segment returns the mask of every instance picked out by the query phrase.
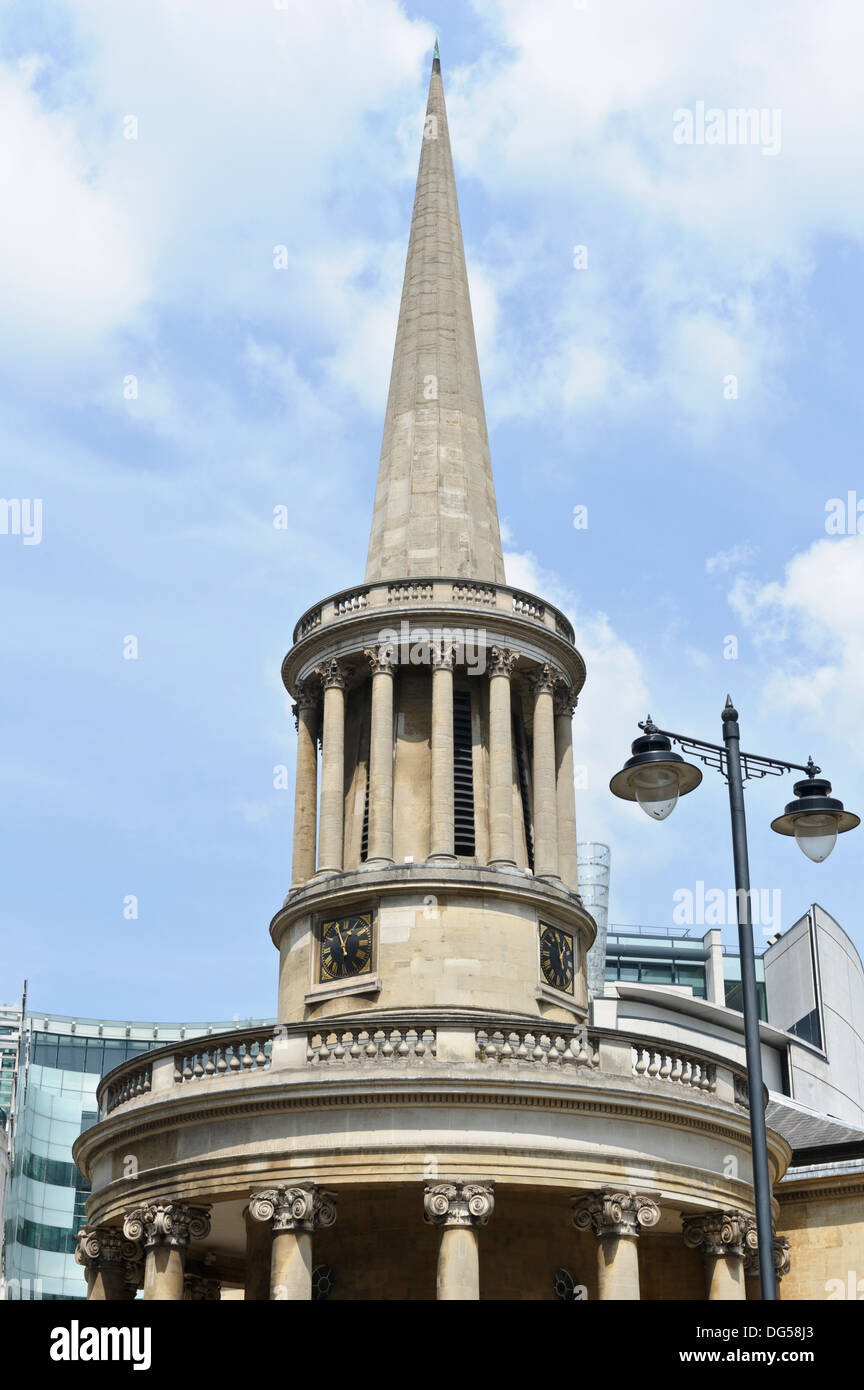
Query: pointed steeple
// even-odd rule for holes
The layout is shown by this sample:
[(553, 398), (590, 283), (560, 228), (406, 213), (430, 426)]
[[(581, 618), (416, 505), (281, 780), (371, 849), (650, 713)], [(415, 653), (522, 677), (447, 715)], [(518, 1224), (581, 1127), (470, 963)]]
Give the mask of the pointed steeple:
[(436, 40), (381, 452), (365, 581), (441, 575), (505, 583), (504, 567), (439, 58)]

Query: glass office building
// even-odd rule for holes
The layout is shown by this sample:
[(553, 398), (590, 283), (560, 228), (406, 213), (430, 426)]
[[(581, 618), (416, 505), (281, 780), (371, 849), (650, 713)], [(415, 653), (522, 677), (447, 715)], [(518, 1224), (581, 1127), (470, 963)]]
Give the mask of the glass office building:
[(5, 1218), (4, 1271), (8, 1296), (50, 1299), (85, 1299), (84, 1271), (74, 1260), (76, 1233), (85, 1220), (85, 1202), (89, 1189), (72, 1161), (71, 1150), (75, 1138), (98, 1119), (96, 1089), (101, 1076), (118, 1064), (155, 1046), (252, 1025), (257, 1020), (190, 1024), (132, 1023), (27, 1013), (15, 1043), (18, 1077), (14, 1106), (10, 1083), (10, 1165)]
[[(743, 1010), (740, 957), (737, 951), (727, 946), (720, 946), (716, 932), (710, 931), (703, 937), (689, 935), (686, 929), (665, 929), (654, 927), (630, 927), (610, 926), (607, 935), (605, 980), (690, 988), (695, 998), (710, 999), (709, 968), (712, 951), (722, 951), (723, 1004), (739, 1012)], [(760, 955), (756, 957), (757, 987), (761, 1018), (767, 1022), (764, 961)]]

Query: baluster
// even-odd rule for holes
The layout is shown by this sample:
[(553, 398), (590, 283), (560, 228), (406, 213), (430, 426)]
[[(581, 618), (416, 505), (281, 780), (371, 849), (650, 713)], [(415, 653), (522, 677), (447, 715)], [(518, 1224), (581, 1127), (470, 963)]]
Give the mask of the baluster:
[(216, 1069), (214, 1064), (212, 1051), (208, 1051), (206, 1055), (207, 1059), (204, 1069), (204, 1074), (209, 1077), (214, 1075)]
[(233, 1072), (241, 1071), (241, 1062), (239, 1057), (238, 1046), (232, 1043), (230, 1046), (230, 1053), (229, 1070)]
[(687, 1058), (682, 1058), (682, 1071), (681, 1084), (684, 1086), (691, 1086), (693, 1078), (693, 1066), (691, 1060)]
[(650, 1061), (647, 1070), (647, 1074), (650, 1079), (655, 1079), (660, 1069), (660, 1064), (658, 1054), (652, 1051), (650, 1053)]
[(328, 1044), (328, 1035), (322, 1032), (321, 1037), (321, 1043), (318, 1052), (319, 1063), (322, 1065), (328, 1064), (331, 1053)]
[(341, 1034), (336, 1034), (336, 1043), (332, 1054), (335, 1062), (339, 1063), (343, 1062), (345, 1055), (345, 1048), (344, 1048)]
[(258, 1068), (262, 1068), (266, 1067), (268, 1060), (266, 1049), (266, 1041), (260, 1040), (257, 1044), (258, 1050), (255, 1059), (255, 1063)]
[(660, 1078), (664, 1080), (668, 1080), (671, 1072), (671, 1061), (669, 1055), (664, 1053), (665, 1054), (661, 1054), (662, 1064), (658, 1073)]
[(673, 1056), (673, 1063), (670, 1075), (670, 1081), (677, 1084), (681, 1081), (683, 1069), (682, 1060), (677, 1054)]
[(193, 1073), (189, 1057), (184, 1057), (183, 1078), (184, 1082), (191, 1080)]
[(633, 1050), (635, 1057), (633, 1070), (635, 1075), (640, 1077), (644, 1076), (648, 1065), (646, 1051), (640, 1047), (635, 1047)]
[(362, 1057), (362, 1051), (357, 1040), (357, 1036), (353, 1033), (349, 1033), (348, 1036), (351, 1040), (349, 1051), (349, 1055), (354, 1062), (359, 1061)]
[(228, 1062), (225, 1053), (225, 1048), (220, 1046), (217, 1051), (216, 1056), (216, 1072), (221, 1077), (228, 1071)]

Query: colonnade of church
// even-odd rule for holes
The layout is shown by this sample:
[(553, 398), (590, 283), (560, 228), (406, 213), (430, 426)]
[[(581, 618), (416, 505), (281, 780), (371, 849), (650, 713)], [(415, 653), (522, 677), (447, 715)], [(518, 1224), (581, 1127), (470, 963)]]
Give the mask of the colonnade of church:
[[(295, 692), (298, 733), (292, 884), (300, 886), (317, 874), (340, 872), (345, 866), (345, 742), (347, 673), (344, 663), (334, 658), (322, 664)], [(526, 674), (533, 700), (533, 730), (531, 828), (533, 836), (534, 874), (577, 890), (577, 863), (572, 721), (576, 698), (564, 674), (552, 665), (536, 663)], [(511, 684), (520, 654), (506, 647), (492, 647), (488, 654), (488, 781), (489, 866), (515, 869), (514, 757)], [(395, 657), (384, 647), (364, 650), (371, 669), (371, 709), (368, 770), (368, 839), (365, 866), (384, 868), (394, 863), (394, 679), (398, 668)], [(454, 648), (432, 646), (430, 664), (430, 863), (455, 862), (454, 753)], [(320, 814), (318, 810), (319, 734), (322, 747), (320, 770)]]
[[(79, 1232), (76, 1258), (86, 1269), (90, 1300), (128, 1300), (142, 1287), (144, 1300), (173, 1301), (220, 1298), (220, 1278), (185, 1272), (186, 1254), (191, 1242), (205, 1239), (210, 1230), (209, 1209), (177, 1202), (147, 1204), (129, 1211), (120, 1227), (85, 1227)], [(253, 1193), (244, 1214), (246, 1229), (245, 1299), (255, 1301), (299, 1301), (312, 1299), (315, 1231), (332, 1226), (337, 1218), (336, 1197), (313, 1181), (302, 1181)], [(494, 1216), (494, 1183), (480, 1180), (425, 1183), (417, 1217), (438, 1228), (437, 1299), (464, 1302), (481, 1298), (482, 1230)], [(572, 1197), (572, 1221), (577, 1230), (592, 1232), (596, 1239), (597, 1297), (602, 1301), (640, 1300), (639, 1243), (643, 1233), (659, 1223), (662, 1210), (656, 1198), (633, 1191), (605, 1188)], [(708, 1300), (744, 1300), (748, 1277), (759, 1273), (755, 1219), (741, 1211), (725, 1209), (683, 1215), (682, 1239), (686, 1246), (702, 1250)], [(774, 1237), (773, 1257), (778, 1278), (789, 1271), (789, 1241)]]

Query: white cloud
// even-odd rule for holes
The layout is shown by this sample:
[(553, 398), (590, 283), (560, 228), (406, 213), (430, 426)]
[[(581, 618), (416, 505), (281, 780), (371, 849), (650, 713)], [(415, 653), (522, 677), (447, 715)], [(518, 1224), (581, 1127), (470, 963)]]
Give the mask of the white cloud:
[(854, 758), (864, 767), (859, 725), (864, 672), (864, 538), (821, 539), (787, 564), (783, 580), (760, 584), (738, 578), (729, 595), (729, 602), (770, 657), (772, 668), (765, 685), (765, 700), (772, 709), (790, 712), (805, 711), (819, 720), (807, 720), (845, 749), (844, 756)]
[(727, 550), (716, 553), (705, 560), (705, 572), (710, 575), (716, 573), (725, 574), (732, 570), (740, 568), (750, 563), (758, 553), (758, 548), (748, 544), (734, 546)]

